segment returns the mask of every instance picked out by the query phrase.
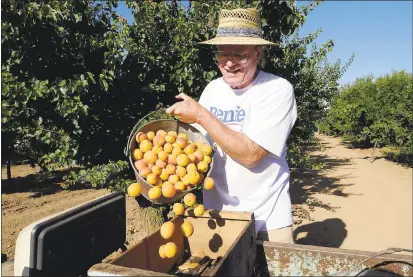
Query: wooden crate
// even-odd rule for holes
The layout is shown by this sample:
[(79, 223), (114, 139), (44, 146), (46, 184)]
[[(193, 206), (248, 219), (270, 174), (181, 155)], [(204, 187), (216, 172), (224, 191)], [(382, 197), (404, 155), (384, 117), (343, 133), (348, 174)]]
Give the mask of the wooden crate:
[[(116, 275), (121, 276), (216, 276), (252, 276), (256, 257), (256, 244), (255, 223), (253, 213), (210, 210), (205, 211), (204, 215), (200, 217), (194, 216), (191, 209), (182, 217), (178, 217), (172, 220), (175, 224), (175, 232), (171, 239), (166, 240), (161, 237), (159, 230), (150, 235), (112, 261), (106, 264), (95, 264), (88, 272), (88, 276)], [(159, 255), (159, 247), (172, 240), (178, 247), (177, 255), (173, 258), (162, 259)], [(188, 238), (184, 237), (180, 230), (181, 225), (185, 220), (193, 223), (194, 233)], [(179, 269), (179, 266), (187, 262), (200, 264), (196, 267), (191, 269)]]

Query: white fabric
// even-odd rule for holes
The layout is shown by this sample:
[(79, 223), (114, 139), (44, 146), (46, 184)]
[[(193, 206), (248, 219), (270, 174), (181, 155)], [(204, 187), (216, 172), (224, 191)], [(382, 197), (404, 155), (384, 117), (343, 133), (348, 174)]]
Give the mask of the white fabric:
[[(254, 168), (249, 169), (235, 161), (218, 147), (214, 157), (214, 166), (211, 176), (215, 181), (215, 188), (209, 191), (204, 190), (203, 195), (205, 208), (253, 212), (256, 220), (256, 232), (281, 228), (293, 224), (289, 189), (289, 167), (286, 161), (286, 141), (297, 118), (296, 104), (293, 87), (287, 80), (272, 74), (260, 71), (253, 83), (253, 85), (245, 89), (232, 89), (224, 81), (222, 77), (214, 80), (207, 85), (198, 102), (232, 129), (243, 133), (270, 153)], [(194, 126), (204, 133), (210, 142), (213, 143), (210, 137), (200, 125), (194, 123)]]

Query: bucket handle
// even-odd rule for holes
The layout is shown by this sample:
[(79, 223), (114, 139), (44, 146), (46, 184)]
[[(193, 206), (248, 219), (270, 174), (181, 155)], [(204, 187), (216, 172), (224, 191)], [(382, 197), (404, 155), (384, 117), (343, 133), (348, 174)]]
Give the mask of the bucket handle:
[[(124, 153), (126, 157), (129, 157), (130, 147), (130, 143), (138, 127), (143, 120), (147, 118), (151, 115), (156, 112), (164, 111), (166, 114), (166, 109), (168, 108), (162, 108), (153, 111), (149, 113), (140, 119), (133, 128), (128, 138), (126, 147), (124, 149)], [(180, 120), (176, 117), (171, 117), (177, 121), (179, 121)]]

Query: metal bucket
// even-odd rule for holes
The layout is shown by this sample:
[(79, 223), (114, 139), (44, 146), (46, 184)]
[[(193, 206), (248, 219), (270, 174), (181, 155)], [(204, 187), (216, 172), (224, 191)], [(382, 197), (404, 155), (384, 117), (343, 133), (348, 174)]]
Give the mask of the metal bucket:
[[(155, 186), (148, 183), (138, 172), (134, 165), (134, 161), (132, 155), (133, 150), (139, 146), (135, 138), (138, 132), (142, 132), (146, 133), (154, 130), (155, 134), (157, 130), (162, 129), (167, 132), (174, 131), (178, 134), (183, 133), (187, 134), (189, 140), (196, 142), (202, 142), (211, 146), (212, 150), (211, 159), (215, 151), (214, 147), (198, 129), (181, 121), (172, 119), (163, 119), (151, 121), (139, 128), (137, 127), (142, 124), (140, 123), (152, 114), (152, 112), (140, 120), (133, 129), (129, 137), (127, 146), (125, 149), (125, 154), (128, 158), (131, 165), (134, 171), (137, 182), (141, 183), (142, 187), (142, 195), (147, 199), (153, 203), (160, 204), (170, 204), (180, 199), (190, 192), (197, 189), (199, 187), (194, 187), (188, 190), (182, 191), (177, 191), (174, 197), (170, 198), (162, 196), (154, 201), (148, 197), (148, 190)], [(204, 176), (209, 176), (213, 166), (213, 158), (208, 170)]]

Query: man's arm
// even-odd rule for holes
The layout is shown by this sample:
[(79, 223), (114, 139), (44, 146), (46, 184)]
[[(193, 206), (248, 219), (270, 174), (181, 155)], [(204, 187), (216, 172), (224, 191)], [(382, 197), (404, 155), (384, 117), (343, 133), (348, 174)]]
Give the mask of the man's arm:
[(178, 99), (184, 100), (176, 103), (166, 110), (168, 114), (176, 116), (182, 121), (189, 124), (197, 123), (203, 127), (208, 132), (211, 137), (221, 148), (225, 152), (234, 160), (246, 167), (251, 168), (255, 167), (258, 162), (264, 158), (267, 153), (267, 151), (250, 139), (244, 134), (233, 130), (224, 124), (206, 109), (193, 99), (182, 93), (177, 96)]

